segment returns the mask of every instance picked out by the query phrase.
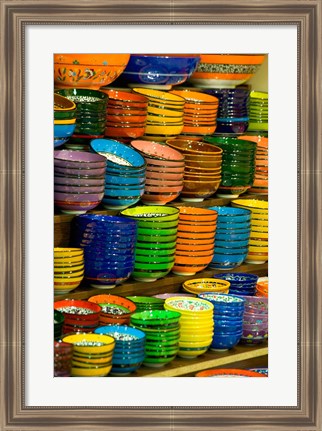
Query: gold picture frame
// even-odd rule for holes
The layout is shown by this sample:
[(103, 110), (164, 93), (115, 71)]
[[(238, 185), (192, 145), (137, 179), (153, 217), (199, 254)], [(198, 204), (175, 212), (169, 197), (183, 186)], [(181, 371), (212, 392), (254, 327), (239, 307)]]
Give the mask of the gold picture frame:
[[(322, 4), (321, 0), (274, 0), (261, 0), (246, 2), (242, 0), (199, 0), (172, 0), (168, 2), (139, 0), (133, 2), (110, 0), (90, 2), (51, 0), (1, 0), (1, 57), (0, 68), (1, 108), (0, 112), (1, 220), (0, 228), (2, 243), (0, 251), (1, 278), (0, 287), (1, 300), (0, 351), (0, 431), (47, 430), (126, 430), (130, 429), (167, 431), (245, 429), (278, 431), (289, 430), (322, 431), (321, 415), (321, 309), (321, 218), (322, 214), (321, 195), (322, 138), (321, 121)], [(177, 25), (248, 24), (297, 25), (298, 35), (298, 168), (298, 304), (298, 351), (299, 373), (298, 405), (294, 407), (263, 407), (259, 408), (233, 407), (123, 407), (119, 409), (107, 407), (26, 407), (25, 402), (24, 352), (24, 309), (25, 289), (24, 183), (25, 173), (24, 158), (24, 78), (25, 70), (23, 59), (26, 26), (68, 23), (76, 24), (93, 23), (102, 24), (143, 25), (152, 23)]]

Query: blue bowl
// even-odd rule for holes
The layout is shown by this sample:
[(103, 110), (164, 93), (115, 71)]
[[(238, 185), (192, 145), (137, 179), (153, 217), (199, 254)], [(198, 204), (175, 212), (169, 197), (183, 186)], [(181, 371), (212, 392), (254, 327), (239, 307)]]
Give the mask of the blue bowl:
[(228, 281), (233, 285), (249, 285), (256, 286), (259, 277), (255, 274), (237, 272), (235, 273), (222, 273), (216, 274), (216, 278), (224, 279), (224, 280)]
[(113, 209), (120, 210), (125, 209), (139, 202), (140, 198), (141, 197), (129, 198), (124, 198), (122, 199), (104, 196), (103, 201), (102, 199), (101, 204), (107, 209)]
[(251, 219), (251, 211), (247, 209), (238, 208), (234, 207), (217, 206), (209, 207), (209, 209), (217, 211), (218, 215), (217, 222), (232, 223), (230, 222), (234, 223), (249, 222)]
[(229, 234), (223, 233), (217, 233), (217, 231), (216, 230), (215, 239), (215, 243), (218, 239), (218, 241), (223, 241), (227, 242), (234, 241), (241, 241), (246, 240), (249, 242), (250, 235), (250, 231), (246, 233), (235, 234), (233, 233)]
[(227, 241), (223, 240), (219, 240), (215, 238), (215, 246), (217, 247), (230, 248), (234, 249), (239, 248), (248, 247), (249, 243), (249, 239), (243, 240)]
[(125, 69), (121, 75), (119, 80), (129, 83), (163, 85), (176, 85), (184, 83), (196, 69), (200, 61), (200, 56), (189, 56), (189, 53), (185, 56), (177, 56), (173, 55), (169, 56), (165, 55), (155, 55), (131, 54), (130, 59)]
[(145, 184), (145, 174), (143, 174), (139, 176), (123, 176), (111, 175), (109, 174), (105, 176), (105, 185), (116, 185), (120, 186), (125, 185), (140, 185)]
[(233, 260), (236, 255), (243, 255), (248, 254), (248, 247), (236, 247), (238, 248), (229, 247), (229, 243), (227, 243), (228, 247), (221, 247), (216, 245), (216, 241), (215, 243), (214, 252), (214, 256), (219, 255), (217, 256), (223, 255), (221, 256), (227, 257), (232, 256)]
[(105, 188), (104, 191), (104, 197), (106, 196), (110, 197), (133, 198), (140, 197), (143, 195), (144, 191), (144, 187), (131, 190), (127, 189), (122, 189), (122, 187), (118, 188), (117, 187), (113, 188)]
[(244, 308), (245, 300), (235, 295), (226, 294), (222, 293), (210, 292), (202, 292), (197, 295), (197, 297), (211, 302), (218, 308), (227, 308), (240, 309)]
[(96, 328), (94, 332), (100, 334), (104, 334), (112, 336), (116, 333), (126, 336), (135, 337), (134, 339), (126, 340), (118, 338), (120, 337), (115, 338), (116, 342), (115, 347), (116, 350), (119, 346), (123, 346), (128, 344), (132, 345), (141, 344), (145, 343), (146, 338), (146, 334), (142, 331), (138, 329), (129, 326), (121, 325), (109, 325), (107, 326), (103, 326)]
[(218, 254), (215, 253), (214, 257), (209, 265), (210, 268), (219, 269), (233, 269), (238, 266), (239, 266), (243, 263), (247, 256), (247, 253), (242, 254), (238, 255)]
[(111, 279), (113, 280), (116, 279), (121, 279), (126, 277), (128, 278), (131, 274), (133, 271), (133, 265), (126, 267), (103, 268), (102, 270), (96, 270), (92, 268), (86, 268), (86, 262), (85, 265), (85, 278), (98, 279), (106, 280), (107, 281)]
[(232, 234), (244, 234), (249, 233), (250, 235), (251, 229), (251, 225), (249, 224), (244, 224), (224, 223), (217, 223), (216, 233), (223, 234), (231, 235)]
[(76, 127), (76, 123), (72, 124), (54, 124), (54, 139), (61, 138), (70, 138), (73, 134)]
[(67, 138), (54, 138), (54, 148), (57, 148), (61, 146), (65, 143), (71, 138), (69, 137), (65, 137)]
[[(123, 170), (126, 171), (127, 170), (131, 171), (135, 168), (144, 168), (146, 164), (145, 160), (142, 155), (135, 150), (122, 143), (121, 142), (109, 139), (93, 139), (90, 143), (91, 149), (95, 152), (103, 154), (107, 159), (107, 167), (111, 166), (113, 168), (117, 169), (120, 164)], [(119, 163), (114, 163), (117, 157), (120, 161)]]
[(242, 334), (242, 332), (237, 332), (239, 333), (225, 334), (216, 334), (215, 332), (210, 348), (210, 350), (225, 350), (230, 349), (236, 346), (239, 342), (241, 338)]

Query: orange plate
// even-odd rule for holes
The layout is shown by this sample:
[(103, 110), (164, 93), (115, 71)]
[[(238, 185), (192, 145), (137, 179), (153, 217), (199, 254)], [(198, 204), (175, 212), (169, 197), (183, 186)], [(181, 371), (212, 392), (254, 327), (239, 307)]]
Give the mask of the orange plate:
[(264, 374), (249, 370), (237, 369), (210, 369), (202, 371), (201, 371), (196, 374), (195, 377), (267, 377)]

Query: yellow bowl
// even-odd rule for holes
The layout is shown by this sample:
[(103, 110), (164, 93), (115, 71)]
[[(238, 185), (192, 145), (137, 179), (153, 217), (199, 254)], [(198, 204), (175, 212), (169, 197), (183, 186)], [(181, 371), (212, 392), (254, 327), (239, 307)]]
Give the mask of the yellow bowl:
[(252, 219), (251, 217), (251, 222), (252, 226), (268, 227), (268, 215), (262, 215), (265, 217), (262, 217), (258, 215), (253, 214)]
[[(64, 336), (62, 341), (73, 344), (73, 348), (75, 352), (86, 353), (86, 354), (97, 353), (104, 353), (108, 354), (114, 349), (115, 345), (115, 339), (110, 336), (101, 334), (85, 333), (84, 334), (80, 333), (81, 334), (76, 334)], [(78, 343), (96, 343), (102, 345), (78, 345)]]
[(74, 377), (100, 377), (107, 376), (112, 368), (112, 364), (106, 367), (92, 368), (84, 368), (72, 367), (71, 370), (71, 376)]
[(150, 100), (155, 101), (159, 101), (168, 103), (170, 105), (184, 106), (185, 102), (185, 99), (180, 96), (175, 95), (165, 91), (162, 91), (149, 88), (132, 88), (133, 91), (147, 97)]
[(54, 274), (57, 274), (59, 277), (62, 274), (76, 275), (79, 272), (84, 270), (84, 264), (80, 265), (74, 266), (62, 266), (64, 267), (54, 265)]
[(250, 237), (250, 239), (255, 239), (253, 240), (260, 239), (268, 239), (268, 232), (263, 231), (259, 231), (261, 232), (251, 230)]
[(82, 248), (69, 248), (59, 247), (55, 247), (54, 250), (54, 257), (57, 258), (64, 258), (84, 256), (84, 252)]
[(226, 291), (231, 286), (229, 281), (213, 278), (199, 278), (197, 279), (193, 279), (185, 281), (182, 286), (184, 290), (189, 292), (197, 294), (201, 292), (221, 292), (224, 290)]
[(249, 246), (248, 248), (248, 252), (255, 253), (268, 253), (269, 249), (269, 247), (261, 246)]
[(83, 255), (79, 255), (81, 256), (69, 257), (55, 257), (54, 255), (54, 265), (59, 266), (73, 266), (82, 264), (84, 262), (84, 258)]
[(180, 347), (177, 354), (179, 357), (186, 358), (194, 358), (203, 354), (206, 353), (209, 347), (196, 351), (190, 351), (180, 350)]
[(212, 336), (208, 337), (208, 338), (201, 342), (193, 342), (187, 341), (187, 342), (179, 340), (179, 350), (181, 347), (188, 348), (199, 348), (205, 347), (208, 345), (210, 346), (212, 342)]
[(184, 126), (182, 122), (181, 124), (177, 125), (149, 125), (147, 124), (145, 128), (145, 134), (167, 135), (177, 135), (181, 133)]
[(238, 206), (243, 206), (251, 210), (257, 211), (258, 212), (262, 212), (266, 213), (268, 210), (268, 201), (261, 200), (257, 199), (236, 199), (231, 201), (232, 204)]
[(187, 332), (189, 331), (181, 331), (180, 329), (180, 343), (189, 342), (199, 343), (199, 344), (203, 345), (207, 343), (209, 339), (213, 337), (214, 330), (206, 331), (203, 332), (199, 331), (191, 332), (193, 331)]
[(249, 242), (249, 246), (269, 247), (268, 246), (268, 240), (260, 240), (250, 239)]
[(75, 124), (76, 122), (76, 118), (72, 119), (60, 120), (54, 120), (54, 124), (56, 125), (63, 124)]
[(65, 272), (61, 272), (58, 274), (57, 275), (54, 271), (54, 281), (61, 281), (66, 280), (75, 281), (82, 280), (84, 276), (84, 270), (80, 271), (78, 271), (74, 273), (70, 274), (64, 273)]
[(183, 117), (183, 111), (177, 111), (165, 108), (160, 108), (153, 106), (148, 106), (147, 110), (148, 114), (149, 117), (149, 113), (150, 114), (154, 116), (161, 116), (174, 119), (182, 119)]
[(162, 126), (168, 125), (183, 124), (183, 115), (180, 119), (180, 117), (167, 117), (158, 115), (154, 115), (148, 114), (147, 117), (146, 125), (164, 125)]

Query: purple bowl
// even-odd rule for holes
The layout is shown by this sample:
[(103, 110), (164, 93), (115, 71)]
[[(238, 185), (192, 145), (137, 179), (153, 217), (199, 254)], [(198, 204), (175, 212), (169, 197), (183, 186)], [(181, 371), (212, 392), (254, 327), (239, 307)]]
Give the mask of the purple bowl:
[(78, 193), (85, 194), (87, 193), (91, 194), (104, 193), (104, 185), (98, 187), (92, 186), (83, 187), (77, 186), (64, 185), (54, 184), (54, 191), (57, 192), (69, 193), (80, 194)]
[(98, 193), (74, 193), (56, 192), (55, 190), (54, 195), (54, 200), (60, 202), (68, 202), (72, 203), (85, 202), (97, 202), (102, 200), (104, 196), (104, 192)]
[(69, 214), (83, 214), (90, 210), (94, 209), (96, 207), (100, 204), (100, 201), (92, 202), (72, 202), (54, 201), (55, 205), (64, 213)]
[(105, 172), (106, 168), (105, 167), (101, 168), (95, 168), (91, 169), (91, 168), (84, 169), (74, 168), (70, 168), (58, 166), (54, 166), (54, 175), (59, 174), (67, 176), (76, 177), (84, 177), (82, 178), (91, 177), (105, 177)]
[(65, 186), (69, 186), (90, 187), (96, 187), (103, 186), (105, 185), (105, 181), (103, 176), (100, 178), (92, 178), (88, 177), (82, 178), (68, 177), (55, 175), (54, 178), (54, 183), (58, 185)]
[(77, 167), (82, 167), (99, 168), (106, 167), (107, 161), (105, 157), (99, 154), (86, 151), (82, 151), (62, 149), (63, 150), (58, 150), (54, 151), (54, 162), (55, 166), (70, 167), (72, 168)]

